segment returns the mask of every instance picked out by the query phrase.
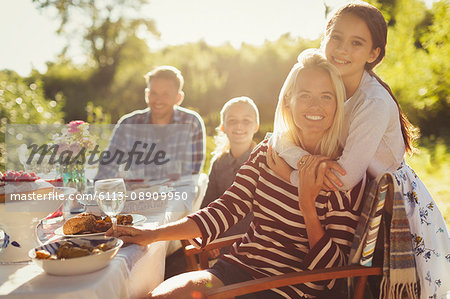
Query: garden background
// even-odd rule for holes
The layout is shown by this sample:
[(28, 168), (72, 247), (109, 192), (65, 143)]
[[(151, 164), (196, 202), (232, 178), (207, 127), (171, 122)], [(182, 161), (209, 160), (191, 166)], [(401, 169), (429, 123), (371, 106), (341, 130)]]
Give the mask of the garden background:
[[(4, 136), (6, 124), (62, 123), (78, 119), (94, 123), (116, 123), (120, 116), (133, 110), (145, 108), (143, 75), (156, 66), (165, 64), (174, 66), (180, 69), (185, 79), (185, 99), (182, 106), (198, 111), (204, 120), (207, 130), (207, 160), (203, 171), (208, 173), (210, 156), (214, 146), (212, 137), (219, 122), (219, 110), (228, 99), (242, 95), (250, 96), (260, 108), (261, 126), (255, 140), (261, 141), (267, 131), (271, 131), (278, 94), (284, 79), (301, 51), (307, 48), (320, 46), (320, 39), (312, 40), (292, 36), (287, 33), (274, 40), (258, 46), (244, 43), (238, 47), (226, 43), (219, 46), (213, 46), (201, 41), (160, 48), (153, 47), (145, 36), (158, 36), (158, 24), (147, 17), (139, 14), (140, 8), (148, 1), (142, 0), (73, 0), (30, 0), (40, 11), (52, 10), (60, 25), (58, 33), (64, 37), (69, 37), (76, 33), (84, 50), (85, 63), (75, 63), (70, 55), (71, 39), (55, 60), (47, 62), (47, 69), (44, 73), (35, 69), (26, 77), (7, 69), (0, 70), (0, 171), (4, 172)], [(406, 158), (408, 162), (425, 183), (450, 224), (450, 45), (449, 41), (450, 17), (449, 12), (450, 4), (447, 0), (436, 1), (430, 6), (419, 0), (380, 0), (370, 2), (383, 12), (389, 27), (387, 54), (382, 64), (375, 70), (391, 87), (412, 123), (420, 128), (421, 136), (416, 154)], [(83, 15), (86, 22), (76, 23), (76, 15)], [(324, 5), (324, 14), (332, 8)]]

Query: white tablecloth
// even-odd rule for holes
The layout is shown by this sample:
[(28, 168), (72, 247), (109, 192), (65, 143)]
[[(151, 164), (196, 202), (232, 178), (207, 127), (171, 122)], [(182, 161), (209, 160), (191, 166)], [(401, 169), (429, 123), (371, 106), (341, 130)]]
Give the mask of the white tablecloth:
[(0, 282), (0, 296), (5, 296), (9, 298), (56, 298), (125, 298), (129, 297), (131, 293), (128, 283), (124, 283), (128, 278), (128, 270), (124, 261), (119, 259), (113, 259), (107, 268), (89, 274), (66, 277), (46, 275), (39, 267), (33, 264), (19, 266), (15, 265), (1, 265)]
[[(106, 298), (134, 298), (144, 295), (164, 280), (165, 259), (168, 242), (155, 242), (146, 247), (142, 247), (134, 244), (122, 248), (117, 255), (106, 268), (89, 274), (65, 277), (48, 275), (40, 268), (33, 264), (0, 265), (0, 297), (15, 298)], [(143, 214), (148, 218), (144, 227), (171, 222), (181, 218), (189, 212), (188, 208), (192, 206), (197, 193), (204, 192), (204, 185), (208, 183), (203, 180), (200, 190), (196, 190), (194, 194), (189, 194), (189, 202), (182, 204), (181, 209), (179, 203), (168, 204), (168, 211), (153, 211)], [(193, 189), (184, 185), (175, 188), (180, 191)]]
[[(132, 298), (144, 294), (155, 287), (163, 281), (166, 251), (166, 242), (151, 243), (148, 248), (136, 245), (130, 245), (121, 249), (117, 255), (106, 268), (88, 274), (72, 276), (58, 276), (48, 275), (39, 267), (33, 264), (21, 265), (0, 265), (0, 296), (5, 296), (9, 298), (23, 298), (27, 297), (38, 298)], [(163, 223), (166, 219), (165, 214), (161, 214), (159, 223)]]

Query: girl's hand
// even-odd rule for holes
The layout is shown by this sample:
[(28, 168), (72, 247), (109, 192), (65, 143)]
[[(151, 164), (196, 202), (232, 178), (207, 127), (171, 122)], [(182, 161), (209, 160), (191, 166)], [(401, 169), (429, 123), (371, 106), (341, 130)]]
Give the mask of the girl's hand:
[(341, 187), (344, 186), (342, 182), (335, 173), (336, 172), (340, 173), (342, 176), (346, 174), (346, 171), (344, 170), (340, 164), (333, 160), (331, 160), (321, 161), (320, 166), (326, 167), (325, 175), (322, 187), (324, 190), (331, 191), (336, 191), (339, 189), (335, 186)]
[(270, 169), (272, 170), (278, 175), (285, 180), (285, 181), (290, 182), (290, 178), (291, 172), (295, 169), (293, 169), (286, 163), (284, 159), (283, 159), (272, 149), (272, 145), (269, 145), (268, 151), (267, 154), (267, 163)]
[(151, 230), (146, 230), (135, 228), (136, 227), (118, 225), (114, 232), (112, 228), (111, 228), (106, 232), (105, 236), (113, 236), (122, 239), (126, 243), (134, 243), (140, 245), (145, 246), (152, 243)]
[(322, 188), (324, 181), (326, 169), (326, 164), (322, 164), (323, 161), (329, 160), (329, 158), (324, 156), (312, 155), (307, 156), (303, 156), (298, 163), (299, 171), (299, 183), (298, 187), (299, 203), (299, 207), (302, 212), (311, 211), (315, 211), (315, 200), (319, 193)]

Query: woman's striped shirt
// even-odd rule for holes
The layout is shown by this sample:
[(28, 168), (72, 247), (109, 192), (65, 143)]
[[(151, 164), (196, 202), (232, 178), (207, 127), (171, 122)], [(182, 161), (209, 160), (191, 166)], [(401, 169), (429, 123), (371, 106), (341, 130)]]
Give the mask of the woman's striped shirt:
[[(230, 254), (224, 255), (223, 259), (239, 266), (252, 276), (258, 278), (292, 272), (339, 266), (346, 264), (356, 226), (359, 219), (364, 180), (347, 192), (323, 192), (316, 198), (316, 210), (325, 234), (312, 249), (309, 245), (305, 223), (299, 208), (297, 188), (279, 177), (267, 166), (266, 159), (268, 145), (266, 140), (254, 149), (249, 159), (240, 169), (232, 186), (218, 199), (205, 208), (188, 216), (196, 222), (202, 232), (202, 237), (190, 241), (193, 245), (202, 247), (214, 240), (230, 227), (245, 217), (252, 210), (254, 214), (254, 219), (247, 233), (231, 247)], [(334, 286), (335, 280), (301, 284), (272, 290), (289, 298), (298, 298), (306, 296), (317, 296), (326, 288), (330, 289)]]

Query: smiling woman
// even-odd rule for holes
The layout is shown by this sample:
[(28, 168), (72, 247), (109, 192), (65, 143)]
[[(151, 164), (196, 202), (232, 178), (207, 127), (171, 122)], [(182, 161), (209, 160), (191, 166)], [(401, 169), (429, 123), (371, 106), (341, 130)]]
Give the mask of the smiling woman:
[(298, 94), (292, 97), (289, 107), (293, 115), (294, 122), (298, 129), (298, 133), (303, 144), (304, 149), (311, 153), (318, 153), (316, 146), (325, 133), (333, 123), (337, 105), (335, 93), (331, 79), (327, 76), (325, 71), (318, 69), (306, 69), (299, 73), (297, 84)]
[[(397, 253), (390, 252), (390, 273), (403, 273), (383, 278), (381, 293), (396, 293), (410, 297), (419, 297), (418, 291), (420, 288), (420, 298), (432, 298), (446, 296), (449, 292), (450, 280), (443, 282), (448, 276), (448, 254), (450, 247), (449, 233), (443, 218), (432, 197), (419, 177), (404, 161), (405, 152), (412, 151), (415, 132), (414, 128), (408, 121), (390, 87), (374, 73), (373, 68), (382, 61), (386, 53), (388, 27), (383, 15), (376, 7), (363, 2), (354, 2), (340, 7), (331, 17), (327, 25), (322, 46), (328, 61), (336, 67), (341, 75), (346, 90), (345, 115), (340, 139), (344, 148), (341, 157), (329, 164), (344, 169), (339, 174), (329, 169), (325, 171), (324, 189), (343, 190), (350, 188), (367, 174), (374, 178), (387, 171), (394, 174), (396, 189), (394, 202), (405, 206), (393, 210), (403, 211), (408, 219), (410, 244), (406, 244), (402, 251), (413, 257), (416, 262), (407, 267), (405, 263), (396, 263)], [(281, 155), (291, 166), (296, 167), (299, 159), (305, 154), (303, 148), (287, 145), (279, 151)], [(398, 231), (399, 221), (392, 221), (391, 231)], [(396, 242), (395, 238), (391, 238), (391, 248), (402, 248)], [(302, 172), (293, 171), (294, 175)], [(406, 294), (397, 290), (405, 290)], [(393, 70), (397, 71), (396, 65)], [(408, 86), (413, 88), (414, 84)]]
[(336, 68), (329, 63), (320, 62), (323, 57), (314, 50), (310, 51), (306, 50), (299, 56), (299, 60), (310, 55), (314, 54), (317, 60), (309, 59), (305, 64), (298, 62), (291, 70), (282, 88), (275, 116), (274, 128), (275, 140), (284, 136), (279, 143), (283, 143), (288, 139), (307, 151), (311, 154), (321, 154), (334, 159), (339, 156), (339, 133), (342, 127), (345, 92), (345, 88)]
[[(235, 243), (227, 254), (222, 255), (214, 266), (207, 270), (190, 272), (170, 278), (151, 292), (152, 298), (180, 298), (197, 291), (201, 297), (210, 289), (238, 282), (285, 273), (337, 266), (346, 263), (353, 235), (360, 213), (360, 202), (365, 183), (364, 179), (350, 192), (337, 192), (319, 193), (324, 175), (323, 169), (316, 172), (316, 167), (327, 157), (312, 155), (307, 158), (300, 171), (304, 174), (298, 189), (274, 173), (269, 166), (271, 159), (270, 141), (266, 139), (254, 148), (248, 159), (239, 170), (233, 183), (222, 195), (208, 206), (177, 222), (149, 230), (120, 227), (114, 234), (125, 241), (143, 245), (161, 240), (189, 239), (194, 246), (203, 247), (213, 241), (249, 215), (253, 214), (253, 219), (246, 233)], [(305, 143), (302, 136), (311, 133), (322, 137), (316, 140), (317, 146), (311, 144), (315, 154), (338, 154), (338, 147), (336, 129), (342, 121), (344, 94), (344, 88), (335, 67), (316, 51), (306, 51), (299, 56), (299, 62), (293, 66), (280, 93), (276, 114), (275, 133)], [(280, 297), (297, 298), (324, 295), (334, 288), (335, 280), (324, 282), (301, 284), (273, 289), (260, 295), (264, 298), (276, 298)], [(297, 110), (290, 107), (292, 102), (301, 101), (296, 97), (304, 93), (318, 101), (333, 102), (332, 112), (317, 108), (311, 99), (312, 108), (306, 107), (308, 118), (297, 119)], [(306, 77), (311, 75), (321, 84), (306, 85)], [(323, 122), (323, 126), (310, 126), (311, 122)]]

